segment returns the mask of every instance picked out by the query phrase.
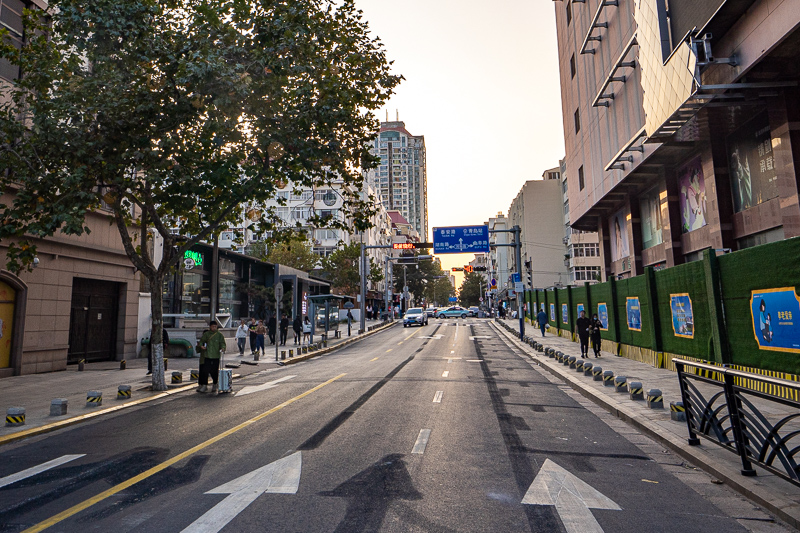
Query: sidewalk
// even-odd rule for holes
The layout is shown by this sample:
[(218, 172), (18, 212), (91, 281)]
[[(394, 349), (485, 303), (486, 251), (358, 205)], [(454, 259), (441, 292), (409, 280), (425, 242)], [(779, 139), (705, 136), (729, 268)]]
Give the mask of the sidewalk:
[[(78, 365), (69, 365), (66, 371), (18, 376), (3, 379), (0, 383), (0, 407), (3, 417), (3, 424), (0, 428), (0, 445), (23, 438), (54, 430), (105, 414), (171, 395), (193, 390), (198, 385), (191, 378), (191, 371), (199, 368), (199, 358), (173, 358), (168, 359), (168, 368), (164, 376), (169, 390), (165, 392), (151, 391), (151, 376), (147, 374), (147, 358), (139, 358), (126, 361), (126, 370), (120, 370), (120, 362), (114, 361), (87, 363), (84, 371), (78, 371)], [(293, 349), (296, 355), (298, 346), (292, 344), (292, 336), (288, 340), (287, 345), (278, 347), (280, 352), (286, 350), (287, 360), (275, 361), (275, 345), (266, 345), (266, 352), (257, 363), (249, 352), (249, 342), (244, 356), (239, 356), (235, 338), (227, 338), (228, 348), (223, 362), (227, 365), (238, 365), (233, 372), (235, 387), (236, 380), (264, 369), (302, 360), (329, 352), (371, 334), (369, 327), (377, 328), (381, 321), (367, 321), (367, 334), (358, 335), (357, 325), (348, 339), (346, 323), (341, 329), (342, 337), (328, 339), (328, 348), (292, 358), (288, 358), (288, 350)], [(25, 407), (25, 426), (5, 427), (5, 416), (9, 407)], [(67, 415), (50, 416), (51, 400), (64, 397), (68, 403)], [(102, 406), (87, 407), (87, 391), (102, 391)], [(122, 400), (116, 399), (119, 385), (130, 385), (132, 397)], [(171, 381), (173, 372), (182, 372), (182, 383), (173, 385)], [(321, 340), (318, 334), (313, 341)]]
[[(645, 395), (650, 388), (659, 388), (663, 392), (664, 409), (649, 409), (644, 401), (629, 399), (629, 395), (615, 392), (614, 388), (604, 386), (602, 381), (595, 381), (532, 348), (519, 340), (519, 320), (502, 320), (502, 324), (513, 329), (517, 336), (493, 323), (501, 334), (515, 343), (518, 349), (530, 356), (539, 366), (562, 379), (574, 389), (655, 440), (678, 455), (722, 481), (733, 489), (767, 509), (793, 527), (800, 529), (800, 488), (785, 480), (755, 465), (757, 477), (741, 476), (741, 463), (738, 455), (702, 438), (700, 446), (689, 446), (687, 424), (671, 420), (669, 402), (682, 400), (676, 372), (666, 369), (658, 369), (647, 364), (602, 352), (600, 358), (595, 358), (590, 348), (589, 362), (602, 366), (603, 370), (612, 370), (615, 376), (626, 376), (628, 381), (641, 381)], [(526, 334), (545, 346), (580, 359), (580, 344), (548, 333), (543, 339), (539, 329), (526, 324)], [(795, 412), (780, 404), (771, 404), (769, 408), (770, 415), (786, 416)]]

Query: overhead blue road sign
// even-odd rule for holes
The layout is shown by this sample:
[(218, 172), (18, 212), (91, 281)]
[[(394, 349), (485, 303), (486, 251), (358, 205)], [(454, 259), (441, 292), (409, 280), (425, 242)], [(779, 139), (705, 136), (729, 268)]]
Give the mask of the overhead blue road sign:
[(484, 225), (483, 226), (449, 227), (433, 228), (434, 254), (457, 253), (489, 253), (489, 248), (488, 227)]
[(512, 277), (512, 281), (515, 283), (521, 282), (521, 278), (519, 273), (513, 273)]

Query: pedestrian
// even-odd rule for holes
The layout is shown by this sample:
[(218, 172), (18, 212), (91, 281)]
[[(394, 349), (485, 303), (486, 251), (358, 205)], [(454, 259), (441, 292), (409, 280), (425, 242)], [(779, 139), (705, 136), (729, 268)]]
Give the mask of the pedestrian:
[[(162, 357), (167, 358), (169, 354), (169, 335), (166, 328), (162, 328), (162, 339), (163, 353)], [(150, 349), (148, 355), (148, 370), (146, 375), (152, 375), (152, 366), (154, 354), (153, 348), (151, 343)]]
[(585, 311), (581, 310), (580, 316), (577, 320), (575, 329), (580, 341), (581, 358), (588, 358), (589, 339), (591, 332), (591, 326), (592, 322), (586, 315)]
[(265, 335), (267, 331), (264, 325), (262, 320), (259, 320), (256, 330), (256, 344), (255, 353), (257, 354), (260, 352), (263, 356), (265, 352)]
[(594, 314), (591, 321), (591, 337), (592, 347), (596, 358), (601, 356), (600, 352), (601, 342), (601, 329), (603, 326), (602, 322), (598, 319), (598, 315)]
[(285, 346), (289, 327), (289, 321), (288, 316), (284, 315), (281, 319), (280, 324), (280, 344)]
[(303, 336), (303, 343), (306, 344), (310, 343), (311, 327), (312, 325), (308, 316), (306, 315), (303, 320), (302, 328)]
[(268, 320), (267, 326), (267, 330), (269, 337), (271, 345), (274, 345), (276, 341), (276, 330), (277, 320), (275, 315), (273, 313)]
[(548, 319), (546, 314), (542, 308), (537, 315), (537, 321), (543, 338), (545, 335), (545, 331)]
[(251, 351), (251, 355), (256, 355), (257, 332), (256, 332), (258, 324), (255, 318), (251, 318), (248, 326), (249, 332), (250, 347)]
[(202, 393), (207, 392), (208, 379), (210, 374), (213, 382), (211, 393), (217, 392), (217, 386), (220, 362), (222, 355), (226, 350), (226, 340), (222, 333), (218, 331), (218, 325), (215, 321), (211, 321), (209, 325), (210, 329), (205, 332), (198, 343), (202, 354), (203, 363), (200, 365), (199, 386), (196, 390)]
[(295, 318), (292, 324), (292, 328), (294, 333), (294, 344), (296, 345), (301, 342), (302, 328), (302, 320), (300, 315), (298, 314)]
[(236, 339), (239, 352), (239, 356), (243, 356), (248, 337), (249, 337), (249, 329), (244, 319), (241, 319), (240, 323), (235, 334)]

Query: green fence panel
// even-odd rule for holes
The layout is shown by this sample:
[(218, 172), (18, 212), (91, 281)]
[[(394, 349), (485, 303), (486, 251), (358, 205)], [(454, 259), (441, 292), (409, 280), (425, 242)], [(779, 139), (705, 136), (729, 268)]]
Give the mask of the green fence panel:
[(591, 318), (591, 311), (588, 307), (587, 302), (587, 292), (585, 286), (571, 288), (572, 308), (570, 311), (570, 316), (574, 318), (570, 328), (571, 332), (575, 330), (574, 319), (575, 321), (579, 317), (578, 308), (581, 304), (582, 305), (587, 317)]
[[(648, 348), (652, 348), (653, 326), (648, 319), (649, 314), (650, 298), (647, 291), (646, 278), (643, 275), (617, 281), (617, 297), (616, 316), (619, 317), (620, 342), (628, 345)], [(628, 298), (632, 299), (629, 317), (628, 302)], [(638, 306), (636, 303), (638, 298)]]
[(611, 284), (608, 282), (592, 285), (590, 289), (591, 295), (591, 309), (586, 311), (590, 318), (592, 314), (596, 313), (600, 314), (597, 307), (601, 304), (606, 304), (608, 319), (608, 330), (601, 330), (601, 338), (614, 341), (618, 341), (615, 334), (615, 311), (612, 298)]
[(571, 330), (571, 324), (569, 319), (569, 315), (567, 315), (567, 320), (564, 322), (563, 311), (563, 307), (566, 306), (568, 312), (569, 300), (569, 289), (565, 288), (556, 290), (558, 302), (556, 306), (556, 320), (560, 329)]
[[(800, 373), (800, 347), (785, 349), (772, 347), (763, 336), (759, 321), (760, 309), (754, 320), (751, 310), (751, 299), (753, 291), (763, 291), (771, 289), (794, 289), (796, 299), (800, 281), (800, 237), (786, 240), (750, 248), (718, 257), (722, 297), (732, 362), (736, 364), (783, 372)], [(772, 326), (797, 331), (800, 314), (794, 304), (794, 310), (786, 308), (765, 309), (765, 314), (770, 313)], [(761, 340), (762, 348), (757, 340), (757, 334)], [(800, 344), (800, 334), (795, 341)]]
[(682, 355), (686, 355), (702, 359), (708, 359), (711, 339), (711, 327), (705, 281), (704, 264), (701, 260), (654, 272), (662, 337), (662, 347), (665, 352)]
[(555, 289), (549, 289), (545, 291), (547, 296), (545, 311), (547, 315), (548, 321), (551, 328), (558, 328), (558, 317), (556, 316), (554, 317), (552, 312), (557, 306), (557, 294)]

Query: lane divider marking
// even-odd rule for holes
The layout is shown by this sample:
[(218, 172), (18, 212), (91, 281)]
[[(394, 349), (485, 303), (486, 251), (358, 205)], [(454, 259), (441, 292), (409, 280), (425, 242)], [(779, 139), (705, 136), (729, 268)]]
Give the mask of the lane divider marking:
[(347, 374), (343, 373), (298, 395), (246, 421), (211, 438), (119, 484), (99, 494), (71, 507), (64, 511), (23, 531), (23, 533), (34, 533), (42, 531), (134, 485), (162, 471), (176, 463), (245, 428), (336, 381)]
[(449, 371), (444, 371), (442, 375), (442, 377), (447, 378), (449, 375)]
[(2, 478), (0, 478), (0, 488), (7, 486), (16, 482), (38, 474), (84, 456), (87, 454), (74, 454), (72, 455), (65, 455), (19, 472)]
[(433, 401), (433, 403), (441, 403), (443, 394), (443, 391), (436, 391)]
[(411, 453), (414, 454), (423, 454), (425, 450), (431, 433), (431, 429), (422, 429), (420, 431)]
[(371, 359), (370, 362), (371, 362), (375, 361), (380, 358), (378, 357), (374, 357), (376, 358)]
[(391, 348), (386, 350), (387, 353), (392, 351), (393, 349)]

